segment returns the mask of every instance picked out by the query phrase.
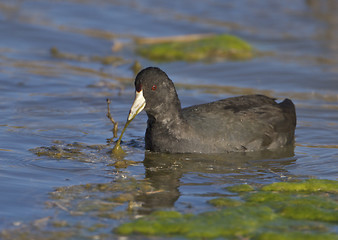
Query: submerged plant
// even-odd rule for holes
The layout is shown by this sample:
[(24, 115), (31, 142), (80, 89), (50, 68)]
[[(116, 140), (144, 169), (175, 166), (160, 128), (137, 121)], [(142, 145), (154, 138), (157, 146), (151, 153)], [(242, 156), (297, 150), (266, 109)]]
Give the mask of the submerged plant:
[[(338, 239), (338, 235), (331, 230), (338, 221), (338, 204), (336, 200), (337, 196), (324, 194), (322, 192), (334, 192), (333, 187), (338, 185), (338, 181), (311, 179), (303, 182), (296, 182), (276, 183), (267, 185), (256, 191), (249, 185), (238, 185), (227, 189), (240, 194), (242, 201), (237, 200), (230, 198), (218, 198), (210, 200), (209, 203), (217, 207), (217, 211), (206, 212), (194, 215), (192, 214), (183, 214), (174, 211), (162, 212), (164, 211), (156, 212), (147, 216), (128, 223), (122, 224), (113, 231), (123, 235), (138, 234), (156, 236), (181, 236), (196, 239), (222, 238), (237, 239), (255, 239), (259, 240), (272, 239), (282, 239), (307, 240), (311, 239), (334, 240)], [(306, 190), (300, 193), (293, 189), (304, 189), (304, 185)], [(314, 186), (312, 188), (308, 187), (310, 185)], [(278, 188), (283, 185), (282, 189)]]
[(55, 47), (51, 47), (50, 49), (50, 53), (52, 57), (60, 59), (75, 61), (84, 62), (98, 62), (104, 65), (119, 65), (126, 62), (123, 58), (115, 56), (110, 55), (106, 56), (90, 56), (75, 54), (74, 53), (62, 52), (57, 48)]
[(219, 35), (209, 35), (196, 40), (196, 39), (189, 41), (172, 41), (149, 44), (142, 44), (136, 49), (137, 53), (146, 58), (156, 61), (204, 61), (227, 60), (246, 60), (252, 58), (254, 54), (252, 46), (241, 38), (232, 35), (224, 34)]

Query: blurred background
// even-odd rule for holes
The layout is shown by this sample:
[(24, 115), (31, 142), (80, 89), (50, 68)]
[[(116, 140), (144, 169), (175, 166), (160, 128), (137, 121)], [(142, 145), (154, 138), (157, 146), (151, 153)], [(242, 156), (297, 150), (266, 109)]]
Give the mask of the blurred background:
[[(166, 72), (176, 85), (181, 102), (185, 106), (212, 101), (232, 96), (250, 93), (263, 93), (281, 100), (288, 97), (296, 103), (298, 122), (296, 133), (296, 145), (294, 153), (278, 160), (250, 163), (234, 158), (226, 164), (202, 163), (194, 170), (184, 169), (177, 175), (168, 175), (164, 179), (173, 179), (167, 206), (183, 211), (188, 208), (193, 212), (206, 210), (210, 207), (205, 203), (213, 194), (223, 192), (224, 186), (240, 183), (270, 183), (286, 176), (297, 178), (313, 177), (337, 180), (338, 134), (338, 2), (334, 0), (264, 0), (256, 1), (186, 0), (182, 1), (146, 0), (131, 1), (127, 0), (58, 0), (54, 1), (32, 0), (1, 0), (0, 5), (0, 208), (0, 231), (5, 232), (9, 229), (31, 229), (33, 224), (39, 231), (48, 229), (51, 220), (68, 221), (76, 225), (79, 221), (94, 224), (103, 220), (86, 213), (81, 220), (70, 213), (74, 205), (60, 207), (60, 203), (46, 204), (51, 201), (50, 193), (58, 187), (97, 183), (109, 183), (122, 179), (146, 180), (149, 176), (144, 161), (144, 135), (147, 117), (144, 113), (139, 115), (128, 128), (122, 145), (127, 153), (125, 160), (134, 162), (120, 169), (115, 166), (116, 160), (107, 153), (111, 145), (105, 144), (112, 136), (112, 124), (106, 117), (106, 97), (111, 99), (111, 113), (122, 128), (134, 97), (134, 76), (142, 67), (157, 66)], [(163, 37), (210, 33), (215, 34), (232, 34), (248, 42), (256, 51), (255, 57), (245, 60), (189, 61), (154, 61), (138, 54), (137, 49), (141, 40)], [(119, 218), (110, 220), (105, 234), (111, 234), (111, 227), (119, 225)], [(89, 231), (81, 229), (83, 236), (89, 236)], [(147, 203), (149, 208), (157, 207), (156, 203)]]

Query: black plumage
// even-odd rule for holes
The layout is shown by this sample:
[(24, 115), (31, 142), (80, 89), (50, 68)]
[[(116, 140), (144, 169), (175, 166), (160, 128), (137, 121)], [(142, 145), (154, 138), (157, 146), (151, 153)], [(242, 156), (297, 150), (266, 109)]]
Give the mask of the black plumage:
[(135, 86), (138, 92), (142, 91), (145, 101), (145, 110), (148, 116), (148, 123), (145, 137), (146, 149), (157, 152), (186, 153), (190, 152), (207, 153), (238, 151), (255, 151), (267, 149), (271, 150), (294, 144), (294, 135), (296, 124), (296, 116), (295, 107), (291, 100), (287, 99), (280, 103), (278, 103), (272, 98), (262, 95), (249, 95), (229, 98), (209, 103), (188, 107), (182, 109), (173, 83), (165, 73), (158, 68), (150, 67), (141, 71), (137, 76), (135, 80)]

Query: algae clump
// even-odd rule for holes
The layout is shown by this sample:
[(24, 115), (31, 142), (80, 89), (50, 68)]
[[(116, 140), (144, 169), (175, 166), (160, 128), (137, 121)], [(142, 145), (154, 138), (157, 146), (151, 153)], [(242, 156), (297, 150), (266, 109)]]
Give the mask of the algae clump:
[(229, 191), (234, 192), (240, 193), (238, 192), (247, 192), (254, 191), (254, 188), (250, 185), (246, 184), (242, 184), (240, 185), (236, 185), (225, 188)]
[(291, 196), (288, 194), (282, 194), (274, 192), (256, 192), (258, 193), (254, 193), (247, 196), (246, 200), (250, 203), (270, 203), (277, 202), (279, 203), (283, 201), (287, 201), (290, 200)]
[(156, 212), (146, 217), (142, 218), (130, 223), (123, 224), (114, 230), (116, 233), (124, 235), (134, 234), (155, 235), (182, 235), (191, 238), (210, 238), (234, 236), (248, 236), (255, 231), (265, 223), (274, 219), (277, 215), (270, 208), (263, 206), (261, 207), (251, 208), (244, 206), (229, 209), (202, 213), (197, 215), (183, 214), (175, 212), (169, 212), (169, 214), (161, 212), (160, 213)]
[(338, 181), (322, 179), (308, 179), (308, 180), (301, 182), (279, 182), (268, 185), (263, 187), (261, 190), (266, 191), (273, 191), (292, 192), (305, 192), (309, 193), (318, 192), (323, 192), (338, 193)]
[(116, 228), (115, 233), (123, 235), (140, 234), (150, 236), (176, 236), (195, 239), (211, 239), (215, 238), (244, 239), (257, 239), (255, 240), (275, 239), (312, 240), (310, 239), (329, 240), (338, 239), (335, 228), (338, 221), (338, 207), (337, 196), (333, 190), (338, 181), (320, 180), (312, 179), (300, 182), (274, 183), (253, 191), (253, 187), (249, 185), (236, 185), (225, 189), (239, 193), (240, 200), (236, 200), (231, 198), (215, 198), (207, 202), (219, 208), (216, 211), (206, 212), (198, 214), (182, 214), (178, 212), (157, 212), (131, 222), (123, 224)]
[(287, 206), (282, 209), (281, 214), (283, 216), (288, 218), (304, 220), (314, 220), (321, 221), (334, 222), (338, 222), (338, 212), (335, 210), (338, 208), (338, 204), (336, 205), (336, 209), (328, 209), (322, 208), (312, 204), (308, 204), (304, 203), (306, 204), (292, 204)]
[(263, 204), (271, 207), (277, 211), (280, 215), (286, 218), (300, 220), (322, 221), (327, 222), (338, 222), (338, 212), (336, 211), (338, 208), (338, 203), (332, 199), (322, 196), (315, 196), (311, 195), (307, 196), (301, 195), (292, 195), (287, 193), (263, 192), (259, 192), (250, 195), (246, 197), (247, 204), (253, 206), (257, 206), (257, 204)]
[(166, 42), (151, 44), (144, 44), (138, 47), (136, 51), (142, 56), (151, 60), (168, 62), (171, 61), (204, 61), (227, 60), (246, 60), (252, 58), (254, 54), (252, 46), (248, 43), (240, 38), (232, 35), (224, 34), (216, 35), (210, 36), (196, 40), (180, 42), (176, 41)]
[(234, 207), (242, 205), (242, 202), (240, 201), (228, 198), (218, 198), (210, 200), (207, 202), (209, 203), (216, 207)]
[(322, 194), (327, 192), (336, 193), (338, 185), (338, 181), (318, 179), (310, 179), (300, 182), (281, 182), (275, 183), (262, 187), (260, 192), (250, 194), (246, 198), (248, 204), (264, 204), (274, 208), (281, 216), (292, 219), (329, 222), (338, 222), (338, 204), (334, 199)]
[(320, 234), (312, 233), (292, 232), (281, 233), (271, 232), (266, 232), (257, 237), (257, 240), (272, 240), (270, 239), (277, 240), (337, 240), (338, 236), (334, 234), (330, 233), (324, 233)]

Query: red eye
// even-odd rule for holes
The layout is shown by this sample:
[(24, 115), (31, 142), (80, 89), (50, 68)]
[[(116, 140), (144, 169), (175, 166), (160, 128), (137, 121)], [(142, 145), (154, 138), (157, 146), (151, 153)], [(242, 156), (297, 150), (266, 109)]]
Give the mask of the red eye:
[(153, 90), (153, 91), (157, 89), (157, 86), (155, 85), (153, 85), (151, 89)]

